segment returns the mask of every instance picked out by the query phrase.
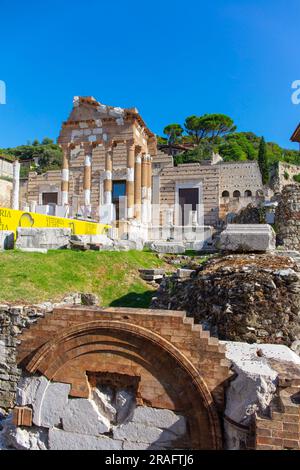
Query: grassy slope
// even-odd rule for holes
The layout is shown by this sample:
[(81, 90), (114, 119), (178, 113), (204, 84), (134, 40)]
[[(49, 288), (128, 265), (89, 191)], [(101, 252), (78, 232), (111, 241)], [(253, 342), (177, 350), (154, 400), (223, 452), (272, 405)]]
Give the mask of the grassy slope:
[(161, 267), (164, 263), (152, 253), (132, 251), (128, 252), (80, 252), (68, 250), (62, 251), (50, 251), (46, 254), (32, 253), (24, 253), (16, 251), (8, 251), (0, 253), (0, 302), (14, 302), (34, 303), (49, 300), (60, 300), (70, 292), (90, 292), (99, 295), (102, 300), (102, 305), (148, 307), (153, 291), (139, 276), (138, 269), (143, 268)]

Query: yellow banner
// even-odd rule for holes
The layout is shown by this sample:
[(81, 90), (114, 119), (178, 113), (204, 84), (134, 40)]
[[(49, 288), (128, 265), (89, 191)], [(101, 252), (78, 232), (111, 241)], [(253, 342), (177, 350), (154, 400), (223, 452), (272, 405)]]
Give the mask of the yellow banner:
[(78, 220), (45, 215), (36, 213), (14, 210), (0, 207), (0, 231), (6, 230), (12, 231), (16, 234), (17, 227), (50, 228), (71, 228), (73, 235), (96, 235), (105, 234), (110, 226), (97, 223)]

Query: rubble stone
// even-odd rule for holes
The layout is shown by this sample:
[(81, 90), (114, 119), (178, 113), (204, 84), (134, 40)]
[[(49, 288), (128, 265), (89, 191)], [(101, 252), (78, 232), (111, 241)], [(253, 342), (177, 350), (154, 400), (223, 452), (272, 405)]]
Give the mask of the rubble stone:
[(299, 267), (291, 258), (270, 253), (253, 255), (233, 255), (212, 258), (196, 271), (192, 278), (186, 279), (179, 279), (175, 276), (165, 277), (152, 301), (152, 308), (163, 308), (173, 310), (186, 310), (188, 315), (192, 316), (214, 335), (224, 340), (283, 344), (290, 346), (296, 340), (300, 340), (300, 293)]
[(300, 185), (288, 185), (283, 188), (276, 211), (275, 218), (275, 223), (277, 230), (277, 240), (278, 244), (283, 246), (285, 249), (294, 250), (300, 250)]
[(0, 251), (4, 250), (13, 249), (14, 247), (14, 234), (12, 231), (8, 231), (2, 230), (4, 231), (0, 231)]

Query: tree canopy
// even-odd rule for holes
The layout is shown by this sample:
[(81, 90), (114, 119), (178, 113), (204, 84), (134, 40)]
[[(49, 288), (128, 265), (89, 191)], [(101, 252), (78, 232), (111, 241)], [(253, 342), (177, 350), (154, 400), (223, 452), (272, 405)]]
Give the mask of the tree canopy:
[[(186, 163), (211, 158), (212, 152), (219, 152), (224, 161), (237, 161), (258, 160), (259, 150), (261, 139), (252, 132), (237, 132), (235, 124), (231, 117), (223, 114), (205, 114), (200, 116), (194, 115), (190, 115), (185, 119), (183, 127), (179, 124), (171, 124), (165, 127), (164, 131), (167, 136), (169, 131), (174, 133), (174, 141), (169, 143), (177, 143), (188, 144), (193, 147), (181, 154), (175, 157), (175, 163)], [(300, 154), (295, 150), (281, 148), (277, 143), (271, 142), (265, 142), (266, 161), (267, 168), (279, 161), (300, 165)], [(166, 143), (166, 139), (159, 137), (157, 143)]]
[(184, 131), (181, 125), (179, 124), (173, 123), (175, 124), (170, 124), (164, 128), (164, 134), (168, 136), (168, 142), (171, 143), (175, 143), (179, 141), (179, 137), (181, 137)]
[(40, 173), (50, 170), (58, 169), (61, 167), (62, 157), (62, 151), (58, 145), (53, 142), (53, 140), (46, 137), (40, 143), (37, 139), (30, 143), (12, 148), (0, 149), (0, 154), (11, 156), (13, 156), (21, 162), (29, 161), (29, 165), (21, 166), (21, 175), (25, 177), (29, 170), (36, 171)]

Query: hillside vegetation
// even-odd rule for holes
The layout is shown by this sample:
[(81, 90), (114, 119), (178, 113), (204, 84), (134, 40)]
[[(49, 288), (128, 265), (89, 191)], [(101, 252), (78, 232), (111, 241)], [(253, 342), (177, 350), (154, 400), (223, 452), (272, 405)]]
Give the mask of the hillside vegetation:
[[(164, 134), (168, 137), (159, 137), (158, 142), (162, 144), (169, 144), (171, 149), (172, 144), (186, 144), (192, 148), (175, 157), (175, 164), (199, 161), (211, 158), (212, 152), (218, 152), (225, 161), (250, 161), (258, 159), (261, 137), (251, 132), (237, 132), (237, 128), (230, 117), (222, 114), (206, 114), (202, 116), (194, 115), (187, 117), (183, 125), (174, 123), (169, 125), (164, 128)], [(300, 156), (298, 151), (280, 147), (277, 143), (271, 142), (266, 142), (266, 157), (269, 167), (279, 161), (295, 164), (300, 164)]]

